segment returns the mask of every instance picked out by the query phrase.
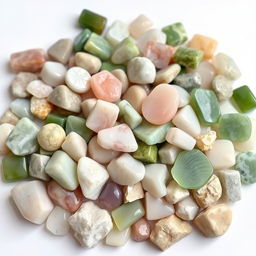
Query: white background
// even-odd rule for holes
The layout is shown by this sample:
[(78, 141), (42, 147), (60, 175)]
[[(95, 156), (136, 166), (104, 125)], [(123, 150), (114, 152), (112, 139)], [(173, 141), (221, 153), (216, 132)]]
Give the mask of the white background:
[[(10, 102), (8, 87), (13, 77), (8, 68), (8, 57), (13, 52), (39, 47), (46, 48), (58, 39), (68, 37), (73, 38), (80, 30), (76, 23), (80, 13), (83, 8), (91, 9), (109, 18), (109, 24), (116, 19), (120, 19), (129, 22), (138, 15), (143, 13), (150, 17), (158, 27), (181, 21), (184, 25), (190, 37), (195, 33), (199, 33), (213, 37), (219, 41), (219, 50), (228, 54), (234, 58), (240, 66), (242, 73), (241, 79), (236, 82), (236, 86), (247, 84), (253, 88), (254, 92), (256, 83), (255, 77), (256, 45), (255, 27), (256, 23), (255, 5), (253, 0), (217, 0), (213, 1), (199, 0), (190, 1), (174, 0), (129, 0), (125, 1), (119, 0), (71, 0), (44, 0), (40, 1), (32, 0), (2, 0), (0, 7), (0, 82), (1, 89), (0, 96), (0, 115), (7, 108)], [(104, 246), (99, 246), (90, 250), (81, 248), (71, 236), (63, 237), (55, 237), (48, 233), (43, 226), (36, 226), (22, 219), (17, 212), (9, 197), (9, 193), (14, 184), (7, 184), (0, 181), (0, 255), (14, 256), (19, 255), (54, 256), (59, 255), (63, 256), (86, 255), (148, 255), (177, 255), (204, 256), (229, 255), (236, 256), (245, 255), (250, 256), (255, 254), (256, 204), (255, 195), (256, 185), (247, 186), (243, 188), (243, 200), (232, 206), (233, 210), (233, 222), (227, 233), (223, 237), (212, 239), (203, 237), (196, 231), (163, 253), (148, 243), (139, 243), (129, 242), (125, 247), (117, 249)]]

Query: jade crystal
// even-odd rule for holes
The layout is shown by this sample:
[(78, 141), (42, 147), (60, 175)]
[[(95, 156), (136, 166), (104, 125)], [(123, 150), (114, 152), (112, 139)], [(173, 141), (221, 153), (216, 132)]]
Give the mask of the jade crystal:
[(101, 65), (100, 71), (105, 70), (110, 71), (110, 72), (117, 69), (121, 69), (126, 72), (126, 67), (127, 66), (114, 64), (110, 62), (102, 62), (102, 67)]
[(138, 144), (138, 148), (132, 155), (134, 158), (145, 163), (156, 163), (157, 161), (158, 149), (156, 145), (148, 145), (143, 142), (139, 142)]
[(202, 125), (206, 125), (205, 126), (214, 124), (218, 122), (220, 115), (220, 110), (219, 103), (215, 94), (212, 90), (203, 89), (197, 88), (199, 89), (193, 89), (191, 93), (191, 104), (199, 119)]
[(65, 124), (66, 124), (67, 117), (63, 116), (64, 115), (57, 114), (51, 113), (53, 114), (48, 114), (46, 120), (45, 119), (46, 123), (54, 123), (59, 125), (64, 128), (65, 128)]
[(91, 34), (91, 30), (87, 28), (85, 28), (82, 32), (78, 34), (76, 38), (74, 40), (74, 48), (75, 52), (78, 52), (83, 51), (84, 47), (84, 46), (86, 42), (89, 38)]

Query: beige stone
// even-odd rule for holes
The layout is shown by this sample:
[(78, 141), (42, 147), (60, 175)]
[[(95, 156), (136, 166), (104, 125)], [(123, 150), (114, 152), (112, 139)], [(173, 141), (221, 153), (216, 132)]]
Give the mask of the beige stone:
[(121, 81), (122, 87), (122, 94), (126, 92), (125, 91), (128, 89), (129, 83), (129, 81), (127, 76), (125, 72), (121, 69), (116, 69), (111, 72), (115, 77)]
[(222, 194), (222, 189), (221, 184), (219, 178), (215, 175), (213, 174), (209, 181), (202, 187), (198, 189), (193, 191), (193, 195), (197, 203), (200, 207), (204, 209), (217, 202), (220, 198)]
[(226, 232), (230, 225), (232, 221), (232, 212), (230, 208), (227, 205), (223, 204), (217, 204), (219, 205), (212, 206), (208, 208), (204, 211), (202, 212), (195, 218), (194, 223), (201, 232), (207, 237), (215, 237), (223, 235)]
[(0, 154), (3, 155), (9, 153), (10, 150), (9, 149), (6, 144), (6, 141), (9, 135), (12, 131), (14, 129), (14, 125), (7, 123), (5, 123), (0, 125)]
[(87, 118), (94, 107), (95, 107), (97, 100), (96, 98), (89, 98), (91, 99), (86, 99), (81, 103), (81, 107), (84, 117)]
[(179, 218), (174, 215), (170, 216), (160, 220), (156, 223), (154, 228), (150, 236), (150, 240), (163, 251), (167, 249), (175, 243), (182, 239), (183, 238), (187, 235), (192, 232), (192, 226), (188, 223), (179, 219)]
[(212, 131), (209, 131), (205, 134), (200, 135), (196, 137), (196, 144), (198, 148), (202, 151), (207, 151), (211, 149), (217, 137), (216, 134), (216, 132), (211, 130)]
[(167, 187), (167, 196), (166, 194), (165, 199), (171, 204), (175, 204), (180, 201), (189, 196), (189, 191), (186, 189), (181, 188), (174, 180), (171, 180)]
[(180, 65), (178, 64), (173, 64), (169, 66), (168, 67), (158, 71), (156, 74), (156, 77), (154, 83), (156, 85), (163, 83), (168, 83), (172, 82), (179, 73), (181, 69)]
[(90, 74), (94, 74), (98, 72), (99, 71), (102, 64), (100, 59), (97, 57), (93, 55), (87, 53), (81, 52), (77, 52), (75, 56), (75, 62), (76, 66), (82, 67), (83, 68), (89, 72)]
[(11, 124), (16, 125), (19, 120), (19, 118), (9, 109), (7, 109), (3, 114), (0, 119), (0, 124), (6, 123), (10, 123)]
[(135, 184), (130, 186), (125, 186), (124, 189), (124, 201), (125, 203), (132, 202), (139, 199), (144, 198), (144, 192), (142, 186), (140, 182), (139, 182)]
[(52, 104), (49, 103), (46, 98), (38, 98), (33, 96), (31, 99), (30, 104), (30, 110), (33, 115), (38, 118), (42, 120), (46, 119), (47, 115), (51, 112), (53, 108)]

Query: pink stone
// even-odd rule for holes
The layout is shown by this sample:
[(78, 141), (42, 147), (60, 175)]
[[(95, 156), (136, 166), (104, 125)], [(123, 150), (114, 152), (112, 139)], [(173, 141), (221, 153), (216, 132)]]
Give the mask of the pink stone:
[(91, 81), (91, 88), (96, 97), (96, 98), (104, 100), (110, 102), (115, 102), (120, 99), (121, 95), (122, 88), (122, 84), (113, 74), (108, 71), (104, 70), (92, 76)]
[(201, 77), (202, 81), (202, 83), (201, 87), (205, 89), (211, 89), (211, 85), (213, 80), (215, 76), (215, 71), (214, 67), (211, 63), (207, 61), (204, 61), (200, 63), (198, 67), (195, 71), (199, 73)]
[(166, 68), (169, 64), (174, 54), (174, 48), (168, 45), (162, 43), (150, 41), (147, 44), (147, 45), (144, 52), (144, 57), (146, 57), (152, 61), (156, 68), (161, 69)]
[(97, 138), (97, 141), (100, 146), (106, 149), (123, 152), (134, 152), (138, 149), (138, 145), (132, 131), (129, 127), (129, 126), (125, 124), (121, 124), (116, 126), (99, 131)]
[(157, 86), (152, 90), (152, 91), (144, 100), (142, 104), (142, 112), (145, 119), (149, 122), (156, 125), (161, 125), (168, 122), (173, 118), (177, 111), (179, 103), (179, 95), (176, 89), (168, 84), (161, 84)]
[(43, 65), (46, 60), (45, 53), (43, 49), (32, 49), (28, 50), (11, 54), (10, 59), (10, 64), (11, 68), (14, 72), (18, 72), (22, 71), (27, 72), (39, 72), (41, 69)]
[(144, 218), (139, 219), (136, 223), (132, 225), (131, 231), (131, 235), (133, 240), (139, 242), (144, 241), (148, 239), (150, 235), (151, 228), (149, 222)]
[(74, 191), (68, 191), (63, 188), (54, 181), (53, 180), (48, 183), (47, 188), (48, 195), (55, 204), (70, 212), (76, 212), (84, 201), (85, 199), (81, 191), (80, 187), (79, 187)]

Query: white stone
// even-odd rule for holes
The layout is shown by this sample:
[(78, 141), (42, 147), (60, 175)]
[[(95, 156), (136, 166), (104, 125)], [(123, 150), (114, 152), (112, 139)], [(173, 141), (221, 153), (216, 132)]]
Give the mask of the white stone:
[(183, 88), (177, 85), (171, 84), (171, 86), (175, 87), (175, 88), (177, 91), (179, 95), (179, 108), (183, 107), (189, 104), (190, 100), (190, 96), (188, 92)]
[(128, 25), (125, 23), (119, 20), (115, 20), (108, 29), (105, 37), (110, 44), (114, 46), (115, 46), (119, 43), (124, 39), (128, 37), (129, 36)]
[(45, 185), (42, 181), (28, 181), (17, 184), (11, 191), (11, 195), (17, 207), (24, 218), (31, 222), (35, 224), (40, 224), (44, 223), (52, 210), (53, 210), (54, 206), (49, 197), (48, 196)]
[(159, 29), (151, 29), (149, 30), (139, 37), (137, 43), (139, 48), (142, 54), (143, 53), (144, 53), (148, 43), (150, 41), (161, 43), (165, 44), (166, 42), (166, 34), (164, 33)]
[(222, 115), (232, 113), (238, 113), (234, 106), (232, 105), (230, 101), (221, 101), (219, 104), (221, 113)]
[(66, 137), (62, 145), (62, 149), (72, 158), (76, 161), (79, 161), (79, 159), (85, 156), (86, 156), (87, 150), (87, 146), (86, 142), (80, 135), (75, 132), (70, 132)]
[(97, 100), (95, 107), (93, 108), (88, 117), (86, 122), (86, 126), (90, 129), (97, 133), (101, 130), (108, 128), (113, 127), (117, 120), (119, 112), (119, 109), (117, 105), (103, 100)]
[(6, 144), (7, 139), (10, 134), (14, 128), (15, 126), (11, 124), (7, 123), (5, 123), (0, 125), (0, 154), (3, 155), (7, 154), (9, 151), (10, 153), (10, 151)]
[(114, 159), (108, 164), (107, 169), (112, 180), (118, 184), (121, 185), (133, 185), (137, 183), (143, 179), (145, 175), (145, 168), (143, 164), (139, 161), (133, 158), (130, 154), (126, 153), (124, 153), (119, 157), (115, 159)]
[(222, 198), (227, 201), (235, 202), (241, 200), (241, 180), (239, 171), (235, 170), (221, 170), (215, 173), (219, 177), (222, 187)]
[(53, 90), (52, 87), (46, 84), (40, 80), (32, 80), (28, 85), (26, 89), (30, 94), (38, 98), (47, 98)]
[(216, 140), (213, 145), (211, 150), (208, 151), (207, 150), (206, 155), (210, 161), (214, 169), (227, 169), (235, 165), (236, 160), (235, 159), (235, 152), (234, 147), (232, 142), (228, 140)]
[(191, 197), (187, 197), (181, 201), (178, 202), (175, 206), (175, 214), (180, 218), (184, 220), (189, 221), (193, 220), (197, 215), (199, 211), (199, 208), (195, 202)]
[(107, 164), (113, 159), (117, 158), (120, 154), (120, 152), (105, 149), (100, 146), (97, 141), (97, 136), (94, 136), (89, 142), (88, 146), (88, 150), (89, 156), (97, 162), (104, 165)]
[(156, 70), (154, 65), (150, 59), (143, 57), (135, 57), (129, 61), (127, 67), (127, 71), (128, 77), (130, 82), (137, 84), (149, 84), (154, 82), (156, 75)]
[(151, 195), (157, 198), (161, 198), (167, 194), (166, 182), (168, 181), (169, 177), (169, 173), (166, 165), (164, 164), (150, 164), (145, 166), (145, 176), (143, 180), (142, 181), (142, 185), (144, 189), (144, 190), (148, 191)]
[(100, 146), (106, 149), (123, 152), (134, 152), (138, 149), (138, 145), (135, 138), (133, 133), (129, 126), (125, 124), (121, 124), (110, 128), (104, 129), (98, 132), (97, 141)]
[(66, 71), (66, 69), (64, 65), (60, 63), (51, 61), (48, 61), (44, 63), (41, 73), (41, 77), (44, 82), (49, 85), (54, 86), (60, 85), (64, 83)]
[(89, 98), (91, 99), (86, 99), (81, 103), (81, 107), (84, 117), (87, 118), (92, 110), (95, 106), (97, 102), (97, 99), (95, 98)]
[(97, 199), (103, 187), (107, 181), (109, 177), (109, 175), (105, 167), (101, 165), (92, 159), (87, 157), (83, 157), (78, 161), (77, 170), (78, 180), (84, 196), (89, 199), (93, 200)]
[(78, 240), (81, 246), (90, 248), (94, 246), (101, 240), (107, 236), (107, 235), (113, 227), (113, 225), (110, 214), (105, 210), (101, 209), (92, 202), (87, 202), (82, 204), (82, 205), (76, 213), (69, 217), (68, 221), (73, 232), (74, 237)]
[(173, 214), (174, 213), (174, 209), (173, 205), (169, 204), (166, 202), (161, 198), (156, 198), (152, 196), (147, 192), (145, 194), (146, 216), (147, 220), (156, 220), (164, 218)]
[(125, 229), (122, 231), (117, 230), (119, 229), (114, 228), (109, 232), (106, 238), (106, 245), (112, 246), (115, 247), (121, 247), (125, 245), (130, 238), (131, 231), (130, 227)]
[(206, 61), (202, 61), (194, 71), (199, 73), (200, 74), (202, 85), (201, 83), (201, 88), (207, 89), (211, 89), (212, 80), (214, 79), (215, 74), (215, 70), (213, 66), (210, 62)]
[(125, 203), (132, 202), (139, 199), (144, 198), (144, 192), (142, 187), (141, 182), (139, 182), (135, 184), (130, 186), (125, 186), (123, 191), (124, 193), (124, 201)]
[(50, 179), (50, 177), (46, 174), (45, 169), (46, 166), (50, 158), (49, 156), (38, 154), (34, 153), (33, 155), (32, 153), (29, 163), (29, 175), (36, 178), (40, 179), (44, 181), (49, 181)]
[(172, 120), (173, 124), (178, 128), (184, 131), (193, 137), (197, 137), (201, 133), (201, 129), (199, 121), (194, 111), (190, 105), (187, 105), (179, 110), (176, 114)]
[(181, 149), (175, 146), (168, 143), (165, 143), (164, 146), (161, 147), (158, 152), (160, 159), (161, 163), (166, 164), (170, 164), (170, 165), (174, 164), (175, 161), (177, 157), (181, 150)]
[(65, 81), (67, 86), (73, 91), (77, 93), (83, 93), (87, 92), (90, 88), (90, 80), (91, 76), (88, 71), (80, 67), (71, 67), (67, 72), (65, 76)]
[(9, 109), (7, 109), (3, 114), (0, 119), (0, 124), (8, 123), (14, 125), (16, 125), (19, 120), (19, 118)]
[(218, 96), (219, 101), (227, 100), (232, 96), (233, 92), (233, 90), (232, 85), (233, 81), (226, 78), (226, 77), (222, 75), (218, 75), (216, 76), (215, 76), (212, 82), (212, 88), (216, 94), (217, 98)]
[(184, 150), (192, 150), (194, 147), (196, 143), (196, 140), (191, 136), (182, 130), (178, 128), (174, 127), (171, 127), (167, 133), (166, 138), (167, 142)]
[(48, 217), (47, 221), (46, 222), (46, 227), (48, 231), (57, 236), (62, 236), (67, 235), (69, 231), (69, 227), (68, 218), (69, 218), (71, 214), (69, 212), (62, 208), (58, 206), (55, 206), (55, 207)]
[(189, 196), (189, 191), (186, 189), (184, 189), (177, 184), (174, 180), (171, 180), (167, 187), (167, 196), (166, 194), (165, 199), (171, 204), (175, 204), (180, 201)]

